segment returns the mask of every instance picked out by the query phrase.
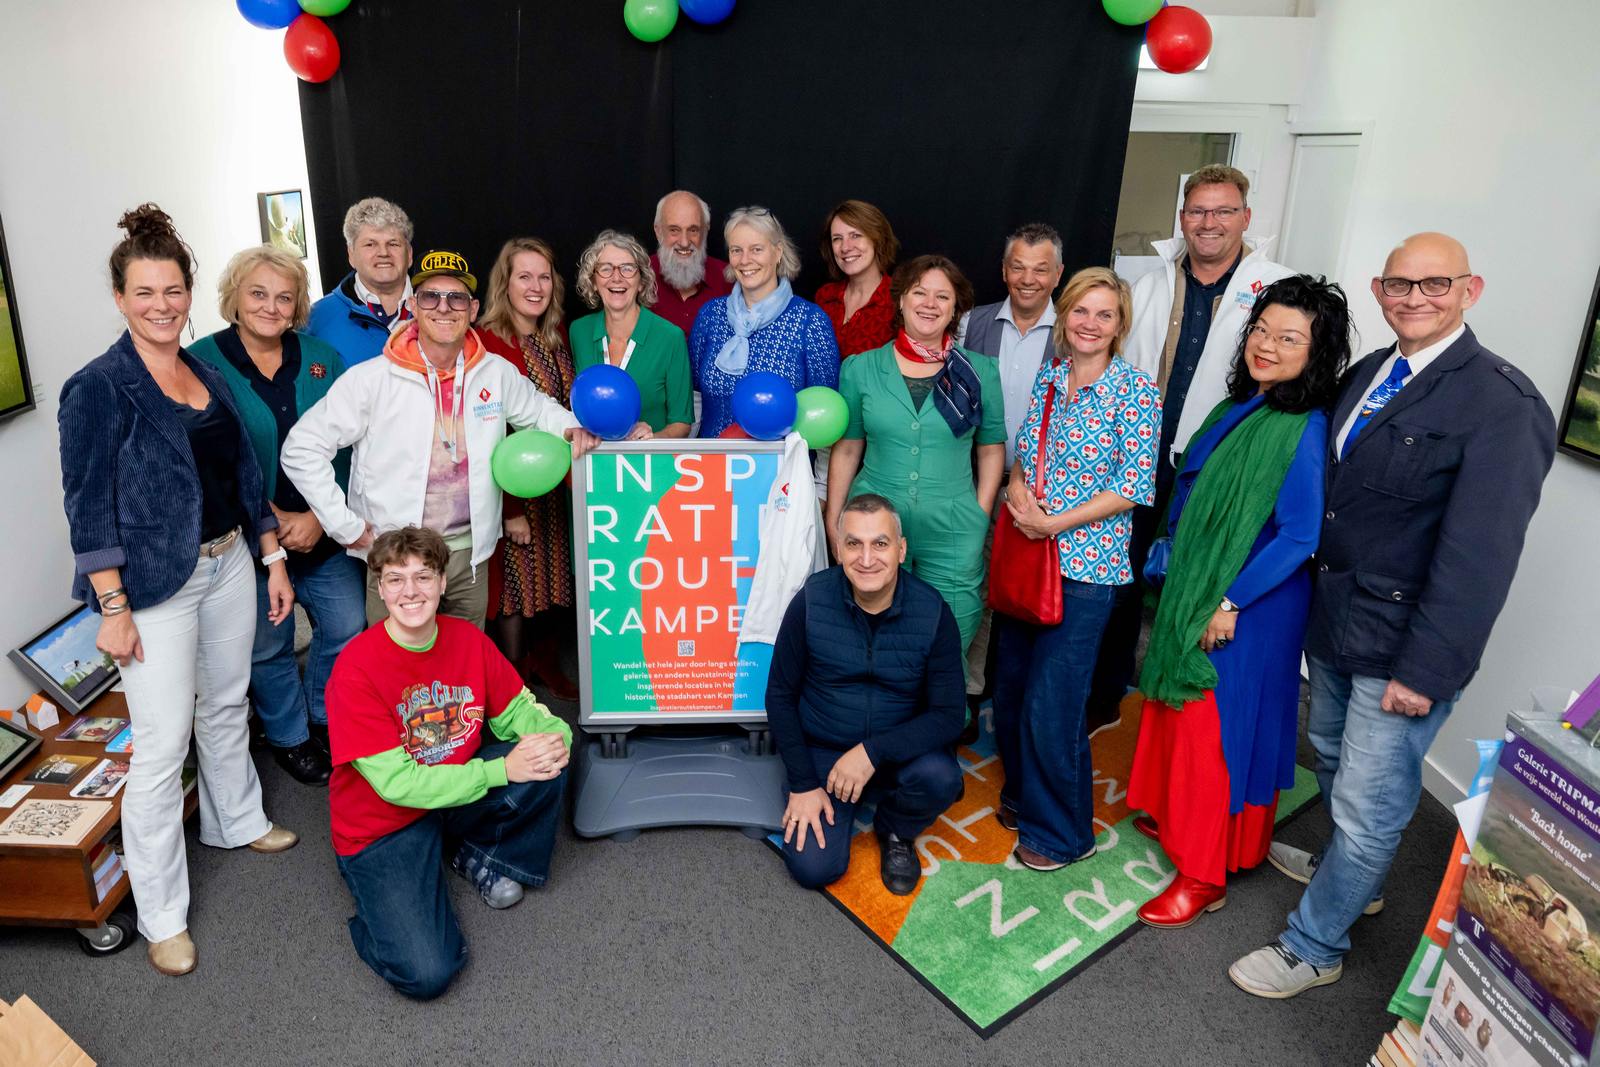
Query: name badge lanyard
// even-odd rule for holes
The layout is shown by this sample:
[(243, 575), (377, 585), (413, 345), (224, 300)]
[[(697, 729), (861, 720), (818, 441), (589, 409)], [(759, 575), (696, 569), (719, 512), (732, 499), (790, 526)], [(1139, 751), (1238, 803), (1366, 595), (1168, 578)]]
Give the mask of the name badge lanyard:
[[(435, 428), (439, 439), (446, 449), (454, 465), (462, 461), (459, 453), (458, 442), (464, 410), (464, 350), (458, 354), (453, 374), (453, 412), (445, 413), (442, 397), (442, 383), (431, 360), (425, 359), (428, 373), (428, 383), (435, 402)], [(449, 421), (448, 433), (444, 427), (443, 421), (448, 415)]]
[[(636, 347), (636, 342), (630, 337), (623, 358), (616, 364), (619, 369), (626, 370)], [(600, 338), (603, 359), (606, 363), (610, 363), (609, 348), (609, 339), (606, 335)]]

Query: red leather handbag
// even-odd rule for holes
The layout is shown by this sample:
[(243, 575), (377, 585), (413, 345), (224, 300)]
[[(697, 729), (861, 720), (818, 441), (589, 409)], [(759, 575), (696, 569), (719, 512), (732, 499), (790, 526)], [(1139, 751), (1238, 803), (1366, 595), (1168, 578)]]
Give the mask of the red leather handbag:
[[(1035, 625), (1057, 625), (1063, 618), (1062, 577), (1056, 536), (1038, 539), (1029, 538), (1017, 528), (1002, 500), (997, 506), (988, 585), (988, 605), (994, 610)], [(1048, 388), (1040, 427), (1034, 493), (1041, 501), (1046, 458), (1045, 441), (1056, 389), (1053, 381)]]

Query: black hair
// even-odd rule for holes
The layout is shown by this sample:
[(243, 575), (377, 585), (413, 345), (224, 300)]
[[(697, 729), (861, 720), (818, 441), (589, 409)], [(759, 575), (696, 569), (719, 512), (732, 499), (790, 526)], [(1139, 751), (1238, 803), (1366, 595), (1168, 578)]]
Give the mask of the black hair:
[(1228, 396), (1242, 404), (1258, 392), (1259, 386), (1250, 376), (1246, 362), (1246, 348), (1250, 333), (1267, 307), (1278, 305), (1298, 310), (1312, 319), (1306, 366), (1299, 377), (1267, 388), (1265, 404), (1276, 410), (1296, 413), (1331, 407), (1337, 396), (1339, 380), (1350, 359), (1352, 323), (1344, 291), (1321, 276), (1291, 275), (1270, 284), (1259, 293), (1239, 337), (1234, 362), (1228, 378)]
[(117, 225), (126, 232), (126, 237), (115, 246), (108, 261), (114, 290), (119, 294), (125, 292), (127, 264), (136, 259), (175, 262), (182, 274), (186, 290), (193, 291), (193, 252), (177, 232), (170, 216), (153, 203), (146, 203), (124, 214)]

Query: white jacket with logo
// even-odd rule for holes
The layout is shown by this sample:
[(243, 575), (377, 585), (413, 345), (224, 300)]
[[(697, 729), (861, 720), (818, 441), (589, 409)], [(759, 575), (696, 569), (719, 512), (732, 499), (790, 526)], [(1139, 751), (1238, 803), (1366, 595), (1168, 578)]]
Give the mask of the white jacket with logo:
[(742, 618), (739, 641), (774, 643), (787, 607), (809, 576), (828, 565), (821, 515), (806, 441), (797, 433), (788, 433), (778, 474), (764, 509), (759, 530), (760, 554)]
[[(421, 523), (435, 430), (435, 401), (425, 377), (381, 356), (351, 366), (316, 404), (301, 416), (283, 442), (279, 461), (328, 534), (343, 545), (359, 539), (369, 521), (378, 533)], [(475, 567), (491, 556), (502, 532), (502, 494), (491, 474), (490, 455), (511, 427), (541, 429), (559, 436), (579, 423), (572, 413), (541, 392), (508, 360), (488, 352), (465, 371), (464, 434), (467, 454), (472, 543), (471, 563)], [(339, 491), (331, 461), (346, 446), (353, 446), (348, 499)], [(350, 554), (364, 559), (366, 550), (351, 550)]]
[[(1232, 367), (1240, 334), (1261, 287), (1296, 272), (1269, 260), (1266, 255), (1276, 237), (1245, 241), (1246, 252), (1216, 308), (1203, 352), (1185, 399), (1172, 449), (1175, 455), (1182, 452), (1206, 415), (1227, 395), (1227, 377)], [(1122, 358), (1157, 381), (1173, 315), (1181, 316), (1183, 308), (1173, 308), (1176, 273), (1187, 247), (1181, 237), (1152, 242), (1162, 261), (1162, 268), (1143, 275), (1132, 287), (1133, 323)]]

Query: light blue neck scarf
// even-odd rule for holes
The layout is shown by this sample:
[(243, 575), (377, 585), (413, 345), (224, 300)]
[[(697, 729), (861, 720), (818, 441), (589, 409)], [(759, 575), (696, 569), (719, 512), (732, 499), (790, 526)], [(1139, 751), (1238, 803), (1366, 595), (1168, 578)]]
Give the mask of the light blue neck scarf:
[(731, 376), (740, 376), (745, 372), (749, 358), (749, 336), (773, 321), (785, 310), (794, 295), (789, 280), (781, 278), (775, 290), (752, 307), (747, 306), (743, 293), (737, 288), (725, 299), (726, 315), (733, 334), (723, 345), (715, 358), (716, 367)]

